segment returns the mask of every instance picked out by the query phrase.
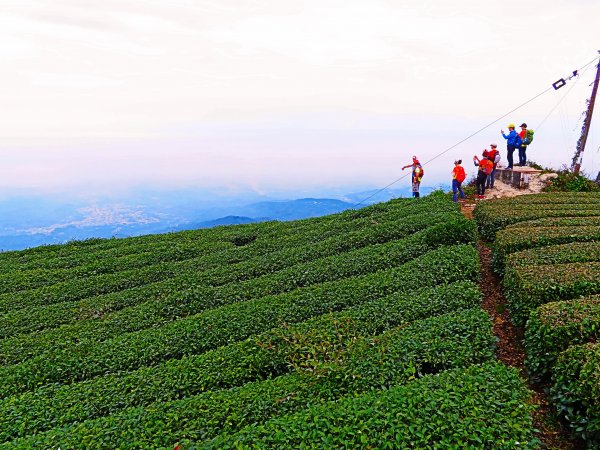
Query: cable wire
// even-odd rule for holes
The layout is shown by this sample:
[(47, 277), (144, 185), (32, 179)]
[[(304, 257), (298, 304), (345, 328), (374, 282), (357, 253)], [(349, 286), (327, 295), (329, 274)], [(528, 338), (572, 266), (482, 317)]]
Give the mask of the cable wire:
[[(551, 86), (520, 105), (489, 123), (452, 146), (446, 149), (424, 163), (422, 165), (424, 166), (437, 159), (441, 156), (493, 125), (502, 119), (535, 100), (549, 91), (555, 88)], [(400, 177), (354, 205), (353, 208), (355, 208), (382, 192), (393, 185), (407, 177), (411, 173), (408, 173)], [(592, 60), (577, 70), (577, 72), (588, 66), (600, 58), (600, 57), (597, 57)]]

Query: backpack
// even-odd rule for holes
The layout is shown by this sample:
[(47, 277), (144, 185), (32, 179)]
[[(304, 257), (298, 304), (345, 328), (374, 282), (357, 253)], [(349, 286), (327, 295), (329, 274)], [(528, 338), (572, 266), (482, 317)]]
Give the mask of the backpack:
[(466, 178), (466, 174), (464, 168), (461, 166), (456, 166), (455, 169), (455, 179), (456, 179), (458, 183), (462, 183), (465, 179)]
[(487, 175), (489, 175), (493, 170), (493, 163), (490, 161), (486, 159), (484, 160), (482, 160), (479, 165), (481, 170)]
[[(424, 170), (422, 166), (419, 164), (418, 164), (413, 171), (413, 181), (417, 181), (420, 182), (424, 174)], [(418, 176), (417, 174), (417, 170), (419, 170)]]
[(526, 145), (527, 145), (531, 144), (534, 136), (534, 130), (528, 129), (527, 128), (526, 135), (526, 139), (525, 137)]
[(521, 146), (523, 143), (523, 141), (521, 137), (517, 133), (515, 140), (515, 147), (521, 147)]
[(500, 152), (496, 152), (496, 154), (494, 158), (494, 164), (498, 164), (500, 162), (501, 158)]

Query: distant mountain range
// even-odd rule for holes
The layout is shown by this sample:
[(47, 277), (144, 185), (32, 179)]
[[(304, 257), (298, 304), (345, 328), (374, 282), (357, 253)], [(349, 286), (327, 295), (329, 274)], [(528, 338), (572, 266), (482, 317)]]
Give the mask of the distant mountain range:
[[(393, 198), (410, 196), (410, 190), (387, 190), (383, 191), (373, 190), (342, 195), (338, 198), (306, 198), (290, 200), (274, 200), (254, 202), (244, 204), (242, 200), (214, 201), (210, 204), (200, 203), (195, 196), (173, 195), (173, 200), (169, 202), (169, 195), (159, 196), (155, 193), (127, 201), (112, 202), (95, 200), (92, 205), (81, 202), (65, 202), (40, 198), (0, 201), (0, 251), (17, 250), (36, 246), (63, 243), (74, 240), (97, 238), (125, 237), (212, 227), (226, 225), (236, 225), (271, 220), (288, 221), (337, 213), (353, 207), (361, 207)], [(431, 192), (434, 188), (422, 188), (423, 195)]]

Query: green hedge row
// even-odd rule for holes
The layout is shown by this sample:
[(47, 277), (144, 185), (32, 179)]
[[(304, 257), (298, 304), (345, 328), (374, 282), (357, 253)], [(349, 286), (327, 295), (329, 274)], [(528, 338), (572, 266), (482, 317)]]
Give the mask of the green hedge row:
[(213, 441), (193, 446), (183, 442), (183, 448), (216, 448), (220, 449), (267, 448), (425, 448), (445, 449), (478, 448), (510, 449), (519, 448), (538, 448), (540, 442), (535, 439), (531, 417), (532, 407), (528, 402), (529, 392), (515, 369), (494, 363), (448, 371), (436, 376), (428, 376), (404, 386), (394, 387), (384, 392), (373, 392), (363, 396), (312, 407), (307, 410), (272, 420), (262, 424), (248, 426), (238, 433), (221, 437)]
[[(5, 292), (10, 292), (6, 289), (13, 287), (18, 289), (27, 283), (33, 283), (35, 288), (35, 281), (46, 280), (46, 285), (48, 280), (53, 280), (57, 282), (107, 273), (112, 273), (137, 267), (141, 267), (166, 261), (186, 259), (185, 255), (192, 257), (205, 256), (200, 251), (208, 245), (203, 242), (188, 241), (182, 236), (179, 241), (159, 244), (161, 237), (157, 237), (157, 243), (151, 241), (145, 246), (139, 245), (131, 247), (138, 249), (138, 252), (117, 258), (102, 258), (98, 253), (90, 252), (84, 255), (87, 260), (87, 264), (67, 269), (46, 270), (42, 269), (35, 270), (13, 271), (0, 277), (0, 282), (4, 288)], [(242, 252), (240, 248), (235, 246), (229, 242), (217, 242), (211, 244), (214, 251), (223, 250), (229, 250), (229, 253), (244, 253), (236, 262), (245, 259), (248, 252)], [(283, 240), (284, 233), (280, 231), (276, 236)], [(175, 249), (176, 259), (169, 258)], [(302, 243), (307, 243), (310, 239), (305, 239)], [(130, 247), (128, 244), (122, 247)], [(146, 250), (149, 246), (151, 251)]]
[(524, 326), (532, 311), (543, 304), (555, 301), (573, 299), (578, 297), (591, 295), (600, 293), (600, 262), (587, 262), (537, 266), (506, 267), (503, 283), (514, 323), (520, 326)]
[(600, 216), (585, 216), (581, 217), (545, 218), (530, 221), (520, 222), (509, 225), (504, 229), (523, 228), (552, 227), (561, 227), (568, 226), (566, 227), (585, 226), (600, 226)]
[(565, 263), (588, 262), (600, 261), (600, 242), (572, 242), (574, 243), (563, 244), (525, 250), (507, 255), (505, 264), (509, 266), (517, 267), (539, 265), (560, 264)]
[(477, 279), (479, 266), (475, 249), (468, 245), (458, 245), (432, 251), (395, 269), (302, 289), (278, 296), (268, 296), (260, 299), (230, 305), (166, 324), (160, 327), (122, 335), (104, 342), (70, 342), (63, 346), (56, 346), (44, 353), (16, 365), (0, 367), (0, 395), (6, 396), (33, 389), (48, 383), (59, 382), (68, 383), (122, 370), (131, 370), (148, 365), (153, 365), (165, 360), (203, 352), (215, 347), (237, 341), (261, 332), (283, 321), (292, 321), (296, 310), (303, 311), (303, 316), (295, 321), (304, 320), (313, 315), (351, 305), (359, 299), (364, 302), (366, 298), (376, 299), (394, 292), (410, 291), (422, 286), (428, 286), (468, 279)]
[(542, 204), (530, 207), (528, 206), (518, 207), (507, 205), (502, 207), (498, 206), (494, 206), (494, 202), (484, 202), (490, 206), (479, 206), (483, 204), (481, 203), (474, 209), (474, 216), (477, 222), (480, 235), (484, 238), (490, 241), (494, 241), (496, 233), (507, 226), (515, 223), (551, 217), (557, 218), (564, 217), (589, 217), (600, 216), (600, 209), (594, 206), (587, 204), (546, 205)]
[(134, 269), (138, 269), (163, 262), (173, 262), (202, 257), (212, 256), (216, 252), (221, 253), (226, 250), (230, 251), (240, 248), (227, 243), (223, 243), (223, 249), (215, 248), (208, 252), (191, 242), (182, 241), (177, 243), (171, 243), (163, 248), (156, 248), (152, 251), (144, 251), (116, 258), (98, 258), (93, 252), (89, 254), (90, 262), (68, 269), (46, 269), (16, 270), (9, 273), (0, 274), (0, 293), (16, 292), (39, 288), (68, 280), (81, 279), (97, 275), (114, 273)]
[(600, 203), (600, 196), (596, 193), (566, 192), (564, 193), (549, 193), (529, 194), (511, 197), (505, 197), (497, 199), (494, 199), (493, 204), (498, 205), (525, 206), (539, 204), (547, 204), (551, 205), (556, 204), (570, 204), (593, 203)]
[(334, 232), (337, 228), (345, 226), (345, 222), (370, 217), (375, 218), (380, 214), (393, 210), (405, 210), (407, 214), (426, 209), (428, 205), (435, 205), (436, 209), (449, 211), (457, 209), (446, 204), (439, 198), (429, 196), (421, 202), (410, 203), (404, 198), (374, 205), (358, 210), (350, 210), (337, 214), (288, 222), (265, 222), (188, 231), (158, 235), (151, 235), (121, 239), (97, 240), (97, 244), (92, 246), (84, 245), (82, 249), (78, 242), (54, 246), (43, 246), (17, 252), (0, 253), (0, 272), (5, 273), (20, 270), (42, 268), (71, 268), (90, 262), (90, 254), (113, 258), (137, 253), (141, 251), (153, 251), (174, 244), (188, 243), (198, 245), (198, 241), (212, 245), (216, 242), (239, 245), (256, 241), (271, 241), (273, 236), (283, 237), (299, 232), (312, 235), (315, 240), (321, 237), (320, 231), (330, 229)]
[(544, 378), (548, 376), (559, 354), (570, 346), (596, 340), (600, 335), (600, 296), (596, 296), (573, 300), (548, 303), (533, 311), (526, 326), (524, 343), (527, 356), (526, 362), (530, 375), (537, 380)]
[(595, 242), (600, 241), (600, 226), (583, 226), (571, 227), (565, 226), (563, 227), (538, 227), (533, 230), (529, 228), (516, 228), (500, 230), (496, 234), (493, 258), (494, 269), (500, 272), (502, 271), (505, 259), (508, 254), (531, 248), (575, 242)]
[[(194, 273), (212, 268), (214, 270), (204, 277), (209, 280), (214, 280), (218, 277), (228, 273), (225, 264), (231, 264), (232, 252), (220, 252), (213, 256), (149, 266), (141, 269), (66, 281), (61, 283), (32, 290), (0, 295), (0, 307), (4, 310), (70, 301), (74, 301), (114, 290), (119, 291), (119, 285), (151, 283), (154, 279), (158, 281), (166, 276), (172, 277), (176, 274)], [(322, 240), (318, 243), (322, 248), (324, 240), (326, 247), (334, 247), (336, 243), (344, 248), (351, 248), (352, 238), (357, 239), (358, 243), (362, 241), (369, 243), (369, 235), (376, 235), (381, 231), (389, 236), (402, 235), (422, 229), (433, 223), (448, 220), (451, 213), (435, 213), (435, 218), (432, 214), (414, 221), (408, 218), (398, 221), (398, 232), (393, 235), (393, 224), (392, 220), (398, 218), (394, 215), (390, 217), (390, 221), (377, 226), (369, 224), (362, 234), (348, 236), (349, 233), (342, 233), (327, 239)], [(310, 243), (310, 239), (302, 240), (293, 244), (280, 237), (278, 248), (285, 248), (289, 257), (279, 258), (279, 265), (285, 266), (289, 265), (288, 261), (293, 259), (289, 252), (291, 248), (300, 247), (300, 252), (306, 252), (305, 247)], [(262, 267), (262, 261), (248, 261), (237, 273), (248, 271), (254, 267)], [(245, 252), (245, 258), (260, 257), (263, 253), (253, 248)], [(237, 253), (233, 262), (241, 256)], [(318, 249), (313, 249), (316, 256)], [(337, 239), (332, 244), (331, 239)], [(238, 278), (230, 276), (235, 281)], [(459, 215), (455, 211), (454, 216)], [(321, 249), (326, 252), (327, 248)]]
[(587, 448), (596, 449), (600, 447), (600, 344), (591, 343), (571, 347), (560, 355), (553, 370), (553, 382), (551, 393), (559, 414), (569, 425), (574, 435), (585, 442)]
[[(415, 322), (392, 330), (378, 337), (349, 340), (350, 347), (334, 352), (321, 352), (324, 343), (313, 340), (313, 349), (302, 347), (302, 356), (319, 360), (311, 365), (317, 369), (311, 372), (315, 377), (305, 377), (302, 387), (310, 397), (299, 399), (297, 409), (310, 402), (317, 402), (349, 393), (357, 393), (406, 383), (422, 375), (471, 364), (491, 361), (494, 357), (494, 339), (489, 318), (485, 312), (475, 309), (445, 315)], [(35, 446), (58, 445), (62, 447), (101, 448), (124, 448), (135, 442), (134, 448), (146, 448), (171, 444), (185, 437), (193, 439), (212, 437), (220, 432), (220, 416), (227, 416), (229, 411), (245, 401), (233, 393), (233, 404), (223, 404), (214, 411), (204, 411), (206, 394), (173, 402), (152, 404), (145, 408), (130, 409), (115, 415), (47, 432), (22, 441), (20, 445), (30, 445), (35, 441)], [(260, 400), (271, 405), (273, 415), (284, 413), (289, 404), (277, 412), (278, 400), (271, 395)], [(198, 435), (198, 428), (208, 423), (214, 429)], [(257, 385), (273, 387), (274, 383), (268, 382)], [(240, 428), (242, 424), (238, 424), (233, 428)], [(298, 393), (291, 393), (295, 398)]]
[[(35, 306), (72, 301), (125, 289), (173, 277), (178, 274), (183, 274), (205, 270), (211, 267), (210, 263), (217, 262), (218, 266), (203, 278), (210, 280), (216, 280), (220, 277), (228, 276), (229, 281), (239, 279), (239, 273), (250, 272), (252, 268), (264, 266), (261, 261), (250, 262), (237, 270), (228, 271), (224, 263), (230, 263), (230, 252), (225, 252), (214, 258), (201, 258), (184, 261), (158, 264), (140, 269), (66, 281), (53, 285), (27, 291), (0, 295), (0, 311), (14, 310), (29, 306)], [(417, 219), (408, 217), (398, 223), (395, 235), (392, 219), (397, 219), (396, 215), (387, 218), (391, 221), (378, 226), (367, 224), (366, 239), (359, 235), (348, 236), (343, 233), (337, 236), (337, 245), (346, 248), (350, 248), (354, 238), (360, 241), (370, 243), (368, 236), (377, 234), (383, 226), (386, 236), (404, 236), (408, 233), (417, 231), (426, 227), (431, 223), (449, 220), (451, 216), (455, 217), (460, 213), (441, 213), (423, 216)], [(279, 259), (279, 265), (285, 267), (295, 260), (291, 256)], [(294, 247), (290, 242), (280, 237), (277, 241), (281, 248)], [(301, 240), (298, 244), (305, 247), (309, 240)], [(336, 250), (327, 252), (324, 248), (325, 255), (337, 252)], [(328, 241), (327, 247), (335, 247), (332, 243)], [(316, 248), (314, 255), (319, 255)], [(199, 280), (193, 283), (203, 283)], [(301, 248), (302, 253), (307, 249)]]
[[(144, 368), (128, 374), (114, 374), (66, 386), (53, 385), (0, 401), (0, 441), (41, 432), (51, 428), (112, 414), (127, 408), (174, 400), (199, 394), (215, 387), (230, 387), (272, 375), (276, 368), (283, 374), (294, 360), (297, 366), (314, 367), (316, 350), (326, 343), (331, 343), (329, 354), (340, 351), (360, 336), (379, 334), (392, 327), (426, 318), (476, 307), (482, 298), (476, 285), (469, 281), (429, 288), (425, 288), (409, 294), (396, 294), (338, 312), (314, 318), (302, 323), (273, 330), (252, 340), (261, 344), (257, 353), (265, 355), (264, 359), (254, 356), (252, 364), (243, 365), (244, 361), (256, 354), (258, 349), (249, 350), (242, 358), (238, 357), (240, 344), (219, 349), (207, 354), (167, 362), (152, 368)], [(220, 354), (224, 363), (217, 367), (221, 377), (212, 378), (202, 371), (208, 357), (211, 362), (215, 353)], [(211, 416), (214, 420), (215, 409), (211, 409)]]
[[(257, 257), (235, 264), (231, 264), (230, 254), (216, 255), (212, 257), (186, 261), (181, 263), (164, 265), (168, 270), (160, 271), (158, 266), (154, 266), (157, 270), (156, 279), (168, 275), (178, 278), (159, 283), (151, 283), (154, 277), (151, 267), (137, 271), (122, 272), (120, 276), (110, 276), (119, 282), (124, 279), (128, 282), (135, 280), (141, 284), (146, 280), (148, 285), (132, 292), (119, 292), (115, 295), (92, 298), (72, 304), (64, 302), (43, 307), (35, 306), (19, 308), (5, 315), (0, 321), (4, 337), (52, 327), (88, 317), (103, 315), (126, 306), (133, 306), (141, 301), (150, 301), (156, 292), (174, 292), (183, 289), (188, 285), (200, 285), (217, 286), (228, 283), (241, 281), (280, 270), (291, 265), (342, 252), (372, 244), (400, 238), (436, 223), (443, 222), (460, 214), (459, 213), (425, 215), (417, 220), (407, 219), (378, 225), (338, 236), (331, 237), (313, 245), (303, 245), (299, 247), (285, 247), (277, 252)], [(74, 296), (85, 296), (98, 289), (105, 289), (103, 281), (111, 278), (105, 276), (96, 278), (97, 283), (91, 283), (92, 279), (80, 280), (67, 285)], [(46, 292), (65, 295), (61, 288), (64, 284), (46, 288)], [(15, 298), (9, 304), (15, 309)], [(126, 278), (129, 273), (135, 274), (131, 279)], [(22, 295), (26, 302), (28, 295)]]
[(35, 255), (22, 255), (18, 252), (14, 261), (0, 261), (0, 274), (8, 274), (23, 271), (62, 269), (75, 269), (82, 265), (88, 265), (94, 262), (92, 255), (96, 256), (96, 261), (101, 260), (105, 261), (124, 257), (133, 256), (142, 252), (159, 252), (168, 249), (170, 245), (183, 244), (190, 245), (207, 252), (220, 249), (232, 247), (232, 243), (227, 239), (210, 239), (202, 238), (189, 240), (182, 236), (175, 242), (162, 242), (159, 236), (156, 241), (143, 244), (128, 244), (130, 238), (120, 239), (114, 239), (114, 243), (111, 247), (106, 249), (91, 247), (80, 249), (75, 249), (56, 256), (51, 252), (47, 254), (43, 252), (44, 246), (35, 248), (41, 250)]
[[(442, 213), (438, 218), (425, 216), (403, 227), (398, 223), (385, 227), (374, 228), (361, 235), (349, 234), (343, 239), (324, 241), (314, 249), (306, 247), (293, 251), (280, 251), (277, 258), (267, 257), (256, 261), (251, 265), (231, 266), (230, 270), (221, 271), (222, 277), (228, 277), (233, 283), (214, 288), (196, 289), (182, 301), (184, 284), (178, 289), (174, 283), (162, 283), (158, 293), (155, 285), (135, 291), (135, 298), (140, 298), (144, 303), (134, 308), (136, 302), (129, 294), (95, 298), (73, 304), (63, 303), (44, 308), (27, 308), (6, 315), (0, 319), (3, 337), (52, 327), (77, 321), (74, 325), (33, 335), (0, 341), (0, 361), (14, 363), (10, 356), (16, 351), (30, 356), (33, 348), (54, 347), (56, 343), (87, 338), (99, 340), (119, 334), (146, 328), (182, 315), (194, 314), (208, 308), (267, 295), (275, 295), (301, 287), (389, 268), (402, 264), (419, 255), (444, 244), (473, 242), (475, 234), (473, 224), (461, 216), (450, 222), (432, 226), (407, 238), (379, 245), (373, 245), (280, 270), (279, 272), (238, 283), (236, 279), (258, 274), (262, 271), (277, 270), (277, 264), (285, 265), (288, 261), (313, 259), (321, 255), (333, 253), (395, 237), (415, 231), (419, 225), (449, 217)], [(208, 271), (208, 277), (196, 276), (192, 280), (184, 278), (186, 284), (218, 282), (215, 271)], [(91, 317), (90, 311), (100, 311), (104, 316), (102, 320), (80, 322), (80, 318)], [(107, 315), (109, 311), (119, 310), (121, 306), (127, 309)], [(151, 302), (153, 294), (163, 296)]]
[[(125, 290), (172, 278), (178, 275), (181, 269), (189, 271), (190, 261), (162, 263), (135, 269), (60, 282), (52, 285), (30, 290), (0, 294), (0, 314), (18, 311), (27, 308), (36, 308), (61, 303), (73, 302), (82, 299)], [(28, 310), (20, 314), (29, 315)]]

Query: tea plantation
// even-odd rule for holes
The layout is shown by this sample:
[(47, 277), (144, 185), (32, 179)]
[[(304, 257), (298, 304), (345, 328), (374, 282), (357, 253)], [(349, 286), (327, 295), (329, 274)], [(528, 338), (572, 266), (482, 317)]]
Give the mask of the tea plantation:
[[(0, 448), (19, 449), (379, 448), (537, 448), (529, 391), (517, 371), (497, 362), (490, 318), (481, 308), (479, 256), (475, 248), (476, 228), (445, 195), (433, 194), (421, 199), (400, 199), (334, 215), (290, 222), (270, 222), (124, 239), (92, 240), (0, 254)], [(563, 300), (600, 291), (597, 275), (597, 222), (589, 222), (600, 198), (591, 196), (577, 203), (580, 215), (556, 214), (566, 222), (533, 224), (541, 229), (569, 228), (571, 239), (555, 231), (537, 235), (538, 242), (583, 246), (580, 250), (565, 249), (537, 256), (539, 268), (556, 265), (588, 268), (561, 271), (560, 288), (551, 288), (547, 276), (526, 278), (527, 272), (513, 271), (529, 296), (513, 302), (523, 316), (551, 298), (543, 294), (560, 292)], [(569, 311), (572, 316), (586, 318), (581, 327), (550, 325), (552, 311), (540, 316), (536, 330), (548, 325), (551, 332), (538, 332), (545, 340), (532, 341), (531, 348), (551, 348), (556, 357), (543, 359), (544, 368), (554, 364), (558, 389), (576, 386), (582, 400), (598, 397), (598, 350), (592, 345), (568, 348), (573, 355), (564, 360), (561, 351), (573, 344), (587, 342), (596, 328), (600, 302), (592, 296)], [(511, 268), (514, 251), (527, 251), (528, 246), (512, 240), (501, 251), (504, 266)], [(518, 220), (488, 220), (495, 232)], [(591, 410), (578, 408), (575, 420), (583, 420)], [(566, 204), (554, 200), (552, 211), (566, 211)], [(528, 214), (523, 221), (555, 216)], [(532, 356), (532, 364), (542, 366), (542, 357)]]
[(600, 193), (558, 193), (552, 194), (529, 195), (483, 203), (476, 208), (475, 213), (480, 233), (493, 241), (495, 270), (504, 274), (503, 284), (513, 320), (520, 325), (525, 325), (526, 364), (533, 381), (551, 382), (551, 393), (558, 415), (570, 428), (576, 438), (589, 448), (600, 448), (600, 346), (597, 342), (600, 332)]

